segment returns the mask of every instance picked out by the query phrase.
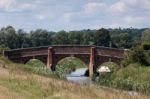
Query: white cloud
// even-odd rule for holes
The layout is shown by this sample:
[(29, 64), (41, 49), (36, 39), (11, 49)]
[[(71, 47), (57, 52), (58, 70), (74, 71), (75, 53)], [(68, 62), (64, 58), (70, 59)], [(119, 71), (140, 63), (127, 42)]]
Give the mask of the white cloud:
[(74, 14), (75, 13), (65, 13), (63, 16), (63, 18), (65, 22), (69, 22), (71, 18)]
[(46, 15), (41, 15), (43, 14), (39, 15), (36, 15), (36, 19), (40, 20), (44, 20), (46, 17)]
[(145, 9), (150, 9), (150, 0), (122, 0), (123, 2), (132, 7), (144, 8)]
[[(24, 3), (20, 5), (19, 8), (22, 9), (32, 9), (36, 8), (36, 5), (28, 3)], [(19, 4), (18, 3), (18, 5), (19, 5)]]
[(101, 11), (105, 9), (106, 9), (107, 5), (104, 3), (92, 2), (87, 3), (84, 7), (85, 11), (85, 12), (90, 13), (97, 11)]
[(36, 8), (36, 5), (35, 4), (27, 3), (18, 3), (17, 0), (0, 0), (0, 10), (2, 10), (6, 12), (18, 12), (19, 11), (20, 12), (24, 10), (31, 10)]
[(0, 0), (0, 9), (5, 10), (3, 11), (7, 11), (11, 10), (12, 5), (15, 4), (15, 0)]
[[(79, 29), (90, 28), (111, 27), (131, 27), (129, 26), (136, 27), (145, 27), (149, 26), (150, 20), (149, 21), (150, 13), (150, 0), (0, 0), (0, 14), (1, 12), (0, 20), (2, 21), (0, 24), (2, 26), (6, 24), (13, 24), (18, 26), (19, 28), (23, 24), (25, 25), (23, 27), (31, 29), (31, 28), (35, 28), (41, 26), (49, 28), (54, 30), (65, 29)], [(30, 25), (24, 24), (24, 22), (31, 22), (32, 25)], [(27, 16), (28, 17), (23, 17), (23, 16)]]
[(110, 10), (114, 12), (124, 12), (126, 9), (126, 4), (122, 1), (118, 1), (120, 2), (117, 2), (110, 7)]
[(149, 21), (149, 18), (144, 16), (127, 16), (123, 19), (126, 24), (132, 24), (130, 25), (138, 24), (145, 23)]

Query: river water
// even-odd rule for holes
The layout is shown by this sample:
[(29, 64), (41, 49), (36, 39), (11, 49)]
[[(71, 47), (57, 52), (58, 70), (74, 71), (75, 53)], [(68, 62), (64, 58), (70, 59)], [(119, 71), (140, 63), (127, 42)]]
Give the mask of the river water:
[(78, 69), (77, 69), (73, 72), (69, 73), (71, 74), (66, 75), (66, 79), (69, 81), (74, 82), (80, 84), (89, 84), (90, 82), (90, 78), (85, 76), (84, 75), (86, 71), (88, 68), (80, 68)]
[[(87, 85), (91, 84), (91, 81), (89, 77), (84, 76), (85, 73), (88, 68), (80, 68), (78, 69), (77, 69), (73, 72), (67, 75), (66, 74), (66, 79), (69, 81), (83, 85)], [(137, 96), (140, 94), (134, 91), (127, 91), (128, 94), (132, 96)]]

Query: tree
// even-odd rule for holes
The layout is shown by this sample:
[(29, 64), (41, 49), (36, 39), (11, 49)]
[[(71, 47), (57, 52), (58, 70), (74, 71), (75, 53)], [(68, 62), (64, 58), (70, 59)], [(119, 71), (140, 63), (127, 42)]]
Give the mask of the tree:
[(51, 45), (52, 40), (51, 35), (52, 37), (52, 34), (46, 30), (38, 29), (34, 31), (31, 31), (30, 34), (30, 39), (32, 43), (32, 46), (42, 46)]
[(82, 44), (83, 39), (82, 36), (81, 32), (73, 31), (72, 31), (68, 33), (69, 43), (70, 44)]
[(142, 35), (142, 43), (150, 43), (150, 29), (148, 29), (144, 31)]
[(82, 33), (83, 37), (82, 36), (83, 40), (82, 38), (82, 44), (87, 45), (94, 45), (94, 32), (92, 32), (92, 31), (88, 29), (88, 30), (83, 31)]
[(95, 45), (100, 46), (104, 46), (109, 47), (110, 45), (111, 37), (110, 39), (109, 31), (103, 28), (99, 30), (95, 33), (95, 38), (94, 36), (95, 40), (94, 38), (95, 41)]
[(121, 34), (113, 35), (112, 38), (112, 42), (119, 48), (127, 48), (131, 47), (132, 43), (131, 40), (132, 42), (130, 35), (129, 37), (129, 33), (119, 33)]
[(17, 35), (15, 29), (11, 26), (7, 26), (6, 28), (2, 28), (0, 32), (0, 37), (1, 35), (0, 42), (1, 43), (8, 47), (12, 49), (15, 48), (17, 48), (18, 42)]
[(24, 31), (21, 29), (20, 29), (17, 31), (18, 41), (19, 42), (17, 47), (20, 48), (24, 48), (32, 46), (31, 39), (30, 41), (29, 35), (30, 34), (28, 34)]
[(69, 44), (68, 33), (64, 31), (59, 31), (59, 32), (54, 34), (52, 38), (53, 38), (53, 44)]

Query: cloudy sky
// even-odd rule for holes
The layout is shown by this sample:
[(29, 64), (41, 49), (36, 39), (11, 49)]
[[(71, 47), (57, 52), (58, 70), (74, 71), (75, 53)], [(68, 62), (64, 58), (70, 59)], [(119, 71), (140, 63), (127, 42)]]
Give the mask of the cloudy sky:
[(18, 29), (21, 28), (28, 31), (34, 29), (40, 28), (47, 29), (52, 31), (67, 30), (71, 30), (92, 29), (97, 29), (102, 27), (107, 28), (115, 28), (120, 27), (125, 28), (132, 27), (137, 28), (150, 27), (150, 0), (0, 0), (0, 28), (9, 25), (11, 25)]

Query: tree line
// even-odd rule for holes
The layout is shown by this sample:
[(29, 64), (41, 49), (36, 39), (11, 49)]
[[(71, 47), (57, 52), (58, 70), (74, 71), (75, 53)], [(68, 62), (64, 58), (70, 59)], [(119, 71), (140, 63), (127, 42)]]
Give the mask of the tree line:
[(11, 49), (20, 48), (35, 47), (39, 46), (58, 45), (65, 45), (69, 44), (71, 45), (75, 44), (86, 45), (92, 45), (109, 47), (116, 48), (132, 48), (130, 47), (140, 44), (144, 37), (144, 40), (149, 40), (150, 38), (148, 38), (150, 34), (150, 33), (149, 29), (136, 29), (132, 28), (122, 29), (121, 28), (115, 29), (108, 29), (102, 28), (98, 30), (89, 30), (91, 29), (76, 31), (70, 31), (68, 32), (63, 30), (58, 32), (49, 31), (44, 29), (38, 29), (27, 32), (22, 29), (17, 30), (13, 27), (11, 26), (9, 26), (1, 28), (0, 33), (0, 47), (7, 47)]

